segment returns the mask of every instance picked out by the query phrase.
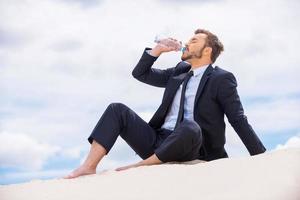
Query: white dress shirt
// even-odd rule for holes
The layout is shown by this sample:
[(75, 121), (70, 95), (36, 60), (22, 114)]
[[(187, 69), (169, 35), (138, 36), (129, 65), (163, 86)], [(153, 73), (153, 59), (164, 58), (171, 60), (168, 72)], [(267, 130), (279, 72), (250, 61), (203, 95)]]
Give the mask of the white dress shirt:
[[(188, 81), (185, 93), (184, 106), (184, 119), (193, 120), (194, 122), (194, 114), (193, 116), (194, 108), (194, 102), (198, 87), (204, 72), (208, 66), (209, 65), (203, 65), (205, 66), (200, 66), (194, 69), (193, 71), (193, 75)], [(181, 94), (183, 83), (182, 83), (178, 89), (175, 95), (171, 106), (169, 110), (165, 119), (165, 121), (161, 128), (163, 128), (171, 130), (174, 130), (176, 123), (178, 115), (180, 103)]]
[[(204, 73), (204, 72), (209, 65), (203, 65), (205, 66), (200, 66), (195, 68), (193, 71), (193, 75), (188, 81), (185, 93), (184, 106), (184, 119), (193, 120), (194, 122), (194, 114), (193, 116), (195, 99), (199, 84)], [(183, 83), (182, 83), (178, 89), (175, 95), (171, 106), (168, 112), (163, 125), (162, 124), (162, 128), (168, 129), (170, 130), (174, 130), (176, 123), (179, 111), (180, 102), (181, 94)], [(149, 55), (153, 56), (151, 53), (151, 49), (146, 51)]]

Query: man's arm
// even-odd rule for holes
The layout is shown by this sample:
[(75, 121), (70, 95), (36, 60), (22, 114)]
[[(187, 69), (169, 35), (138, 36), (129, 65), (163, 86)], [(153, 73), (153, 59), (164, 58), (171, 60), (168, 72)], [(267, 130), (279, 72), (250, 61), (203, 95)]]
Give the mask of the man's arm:
[(220, 82), (219, 85), (217, 97), (228, 119), (228, 120), (244, 144), (251, 155), (255, 155), (266, 151), (266, 149), (248, 122), (246, 117), (236, 88), (237, 84), (235, 77), (232, 73), (226, 73)]
[[(166, 69), (164, 70), (159, 69), (151, 68), (153, 64), (159, 56), (163, 53), (172, 51), (176, 51), (178, 50), (176, 46), (167, 46), (162, 43), (158, 43), (153, 49), (149, 48), (146, 48), (141, 58), (136, 66), (132, 72), (132, 75), (137, 79), (142, 82), (158, 87), (166, 87), (168, 81), (170, 77), (175, 71), (175, 67)], [(169, 38), (165, 40), (173, 40), (175, 39)]]
[(157, 59), (158, 57), (152, 55), (148, 52), (145, 51), (150, 50), (152, 50), (150, 48), (146, 48), (143, 54), (135, 68), (133, 69), (132, 73), (133, 77), (142, 82), (153, 86), (160, 87), (166, 87), (168, 80), (175, 70), (175, 67), (169, 68), (164, 70), (160, 69), (152, 68), (152, 66)]

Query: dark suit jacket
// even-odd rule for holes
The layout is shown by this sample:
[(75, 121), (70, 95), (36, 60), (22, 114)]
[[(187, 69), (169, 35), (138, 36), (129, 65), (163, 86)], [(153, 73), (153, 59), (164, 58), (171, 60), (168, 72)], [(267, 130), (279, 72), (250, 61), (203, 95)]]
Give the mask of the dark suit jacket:
[[(196, 94), (194, 108), (194, 120), (198, 123), (202, 130), (203, 138), (203, 143), (199, 153), (199, 159), (208, 161), (220, 158), (228, 157), (224, 147), (226, 141), (225, 136), (225, 128), (224, 115), (225, 113), (230, 123), (244, 144), (251, 155), (262, 153), (267, 151), (248, 122), (246, 117), (236, 88), (237, 84), (236, 80), (233, 74), (216, 66), (214, 69), (210, 64), (203, 75)], [(145, 51), (151, 48), (146, 48), (138, 63), (132, 72), (133, 76), (140, 81), (153, 86), (165, 88), (161, 104), (148, 124), (155, 129), (160, 128), (164, 122), (166, 115), (178, 88), (183, 81), (184, 77), (191, 67), (187, 62), (180, 62), (174, 67), (163, 70), (152, 68), (153, 64), (157, 58), (150, 55)]]

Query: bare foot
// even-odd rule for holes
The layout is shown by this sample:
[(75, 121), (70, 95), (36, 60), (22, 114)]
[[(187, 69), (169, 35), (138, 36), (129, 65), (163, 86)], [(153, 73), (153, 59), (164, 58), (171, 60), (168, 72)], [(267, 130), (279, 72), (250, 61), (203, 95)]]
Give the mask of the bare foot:
[(66, 179), (70, 179), (75, 178), (81, 176), (87, 175), (94, 174), (96, 173), (96, 169), (92, 169), (82, 165), (83, 166), (81, 166), (72, 172), (68, 175), (62, 178)]

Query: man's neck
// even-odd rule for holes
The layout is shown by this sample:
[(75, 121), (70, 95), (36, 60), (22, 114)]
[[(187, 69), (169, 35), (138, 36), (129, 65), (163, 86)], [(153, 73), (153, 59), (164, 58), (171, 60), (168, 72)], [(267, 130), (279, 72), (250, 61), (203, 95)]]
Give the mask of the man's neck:
[(191, 64), (191, 68), (194, 69), (201, 67), (207, 66), (208, 65), (212, 63), (210, 61), (198, 60), (193, 60), (188, 62)]

